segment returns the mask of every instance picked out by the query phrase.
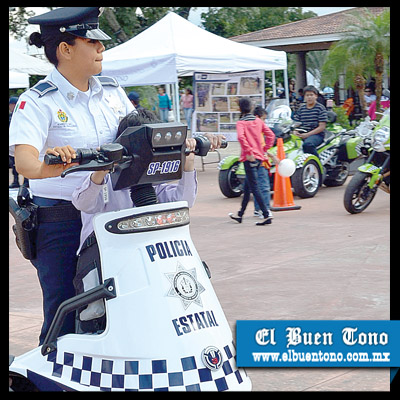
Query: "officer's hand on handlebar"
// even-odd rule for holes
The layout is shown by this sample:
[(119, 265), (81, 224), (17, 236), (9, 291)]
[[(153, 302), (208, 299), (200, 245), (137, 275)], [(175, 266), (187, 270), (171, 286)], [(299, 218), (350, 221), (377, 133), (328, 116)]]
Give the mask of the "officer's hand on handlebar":
[(70, 168), (79, 164), (73, 161), (76, 157), (76, 152), (70, 145), (60, 147), (58, 146), (53, 148), (49, 148), (46, 150), (46, 154), (50, 154), (61, 158), (64, 163), (60, 164), (49, 165), (44, 162), (43, 161), (41, 165), (42, 177), (56, 177), (61, 175), (65, 170)]
[(57, 146), (53, 148), (49, 148), (46, 150), (46, 154), (51, 154), (56, 156), (60, 156), (63, 162), (68, 164), (72, 162), (72, 160), (76, 158), (76, 153), (74, 149), (71, 146), (67, 145), (68, 146), (63, 146), (61, 147)]

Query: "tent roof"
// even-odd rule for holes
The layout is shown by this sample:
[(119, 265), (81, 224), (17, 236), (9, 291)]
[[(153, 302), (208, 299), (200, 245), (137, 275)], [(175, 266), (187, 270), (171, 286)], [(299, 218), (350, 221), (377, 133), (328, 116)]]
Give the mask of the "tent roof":
[(16, 51), (9, 47), (9, 71), (24, 73), (27, 73), (31, 75), (47, 75), (55, 68), (52, 64), (46, 61), (24, 54), (20, 53)]
[(259, 48), (239, 43), (226, 39), (200, 28), (183, 18), (170, 11), (165, 17), (125, 43), (104, 52), (103, 67), (102, 74), (115, 77), (123, 86), (168, 83), (173, 83), (177, 81), (177, 76), (183, 76), (192, 75), (195, 71), (213, 73), (246, 71), (247, 70), (264, 70), (287, 69), (286, 52)]
[(28, 88), (29, 86), (29, 76), (27, 73), (23, 73), (11, 71), (9, 71), (9, 89), (22, 88)]

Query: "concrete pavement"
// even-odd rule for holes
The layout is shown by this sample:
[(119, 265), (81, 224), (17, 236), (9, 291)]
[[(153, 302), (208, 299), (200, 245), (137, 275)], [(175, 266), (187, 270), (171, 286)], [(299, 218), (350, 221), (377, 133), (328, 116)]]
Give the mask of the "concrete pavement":
[[(237, 319), (389, 319), (390, 288), (389, 239), (390, 196), (380, 190), (368, 210), (358, 215), (348, 215), (343, 206), (344, 186), (336, 188), (322, 188), (313, 199), (294, 198), (295, 203), (302, 206), (301, 210), (274, 212), (273, 224), (265, 226), (255, 226), (257, 219), (253, 217), (253, 202), (250, 203), (241, 225), (228, 218), (228, 213), (238, 211), (242, 198), (226, 199), (218, 188), (218, 173), (216, 164), (205, 165), (205, 172), (198, 172), (199, 192), (195, 205), (191, 210), (191, 236), (201, 257), (210, 267), (213, 285), (234, 333)], [(246, 369), (256, 391), (389, 391), (389, 369), (309, 368)], [(35, 270), (22, 256), (16, 247), (11, 229), (13, 220), (10, 215), (9, 224), (10, 274), (9, 289), (10, 337), (9, 342), (10, 354), (19, 355), (36, 346), (42, 320), (41, 293)], [(235, 146), (230, 146), (221, 154), (231, 154)], [(216, 160), (216, 154), (209, 154), (207, 161)], [(201, 171), (200, 160), (196, 159), (196, 167)]]

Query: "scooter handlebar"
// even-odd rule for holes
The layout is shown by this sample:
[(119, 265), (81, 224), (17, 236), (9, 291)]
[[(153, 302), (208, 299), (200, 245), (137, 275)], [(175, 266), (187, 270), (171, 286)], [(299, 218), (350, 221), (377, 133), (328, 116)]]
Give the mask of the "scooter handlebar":
[[(80, 148), (76, 149), (76, 158), (72, 161), (81, 165), (86, 164), (94, 160), (100, 163), (109, 162), (117, 162), (121, 160), (126, 151), (122, 145), (118, 143), (111, 143), (100, 146), (100, 150), (94, 149), (90, 149)], [(44, 162), (48, 165), (63, 164), (64, 162), (60, 156), (56, 156), (51, 154), (46, 154), (44, 158)]]
[[(76, 157), (72, 162), (82, 165), (94, 160), (100, 163), (105, 162), (117, 162), (121, 160), (126, 151), (123, 146), (117, 143), (112, 143), (101, 146), (100, 150), (80, 148), (76, 149)], [(195, 136), (196, 146), (194, 151), (185, 148), (185, 155), (192, 153), (199, 156), (206, 156), (211, 146), (210, 141), (204, 136)], [(44, 157), (44, 162), (48, 165), (65, 164), (61, 157), (50, 154), (46, 154)], [(224, 140), (220, 143), (220, 148), (227, 148), (228, 142)]]

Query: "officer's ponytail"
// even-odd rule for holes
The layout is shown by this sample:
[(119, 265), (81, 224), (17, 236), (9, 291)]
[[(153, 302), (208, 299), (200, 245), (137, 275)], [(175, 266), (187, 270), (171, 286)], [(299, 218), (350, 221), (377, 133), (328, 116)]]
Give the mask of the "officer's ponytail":
[(29, 45), (34, 45), (39, 48), (41, 48), (43, 45), (44, 47), (44, 42), (43, 42), (41, 34), (39, 32), (35, 32), (31, 34), (29, 38)]

